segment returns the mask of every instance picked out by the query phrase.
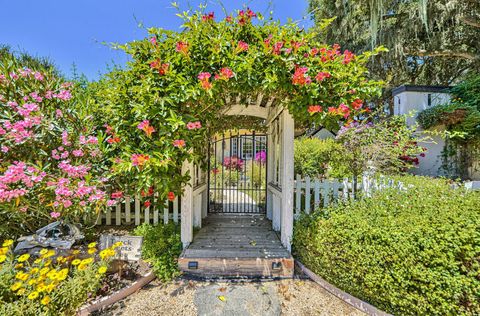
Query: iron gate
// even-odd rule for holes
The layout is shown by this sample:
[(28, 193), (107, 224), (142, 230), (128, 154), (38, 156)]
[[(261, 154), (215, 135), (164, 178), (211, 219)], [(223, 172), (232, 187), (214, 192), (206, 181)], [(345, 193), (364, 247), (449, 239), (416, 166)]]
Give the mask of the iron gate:
[(213, 139), (210, 146), (209, 155), (209, 195), (208, 212), (213, 213), (265, 213), (266, 209), (267, 153), (267, 135), (251, 133), (252, 134), (241, 134), (240, 133), (217, 136)]

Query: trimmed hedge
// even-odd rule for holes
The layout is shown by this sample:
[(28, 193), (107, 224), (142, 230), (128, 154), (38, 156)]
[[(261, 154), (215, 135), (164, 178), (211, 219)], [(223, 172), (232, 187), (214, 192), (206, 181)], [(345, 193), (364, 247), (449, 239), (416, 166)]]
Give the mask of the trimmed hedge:
[(401, 180), (410, 185), (405, 193), (392, 188), (376, 193), (372, 197), (320, 210), (309, 216), (304, 216), (296, 223), (294, 231), (294, 251), (298, 259), (316, 273), (343, 290), (388, 312), (400, 315), (480, 315), (480, 192), (453, 189), (443, 180), (420, 177), (406, 177)]

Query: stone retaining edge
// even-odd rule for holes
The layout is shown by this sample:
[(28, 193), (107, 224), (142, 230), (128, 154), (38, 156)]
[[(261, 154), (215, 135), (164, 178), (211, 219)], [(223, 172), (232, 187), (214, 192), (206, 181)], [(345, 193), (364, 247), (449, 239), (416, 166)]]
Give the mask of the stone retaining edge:
[(304, 273), (312, 280), (318, 284), (323, 288), (329, 292), (342, 300), (348, 304), (365, 313), (371, 316), (393, 316), (385, 312), (368, 303), (361, 300), (339, 289), (322, 278), (310, 270), (297, 260), (295, 260), (295, 263), (302, 271)]

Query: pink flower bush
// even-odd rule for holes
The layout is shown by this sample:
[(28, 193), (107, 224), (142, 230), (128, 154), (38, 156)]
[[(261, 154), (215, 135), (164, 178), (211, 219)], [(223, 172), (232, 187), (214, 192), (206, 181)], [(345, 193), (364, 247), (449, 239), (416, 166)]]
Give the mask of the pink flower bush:
[(75, 214), (94, 212), (107, 202), (107, 194), (103, 188), (106, 183), (100, 177), (102, 170), (97, 164), (102, 160), (102, 154), (99, 149), (97, 136), (89, 134), (96, 131), (88, 129), (74, 120), (78, 117), (73, 111), (69, 110), (68, 119), (63, 113), (63, 109), (72, 109), (69, 105), (74, 96), (72, 92), (74, 85), (69, 82), (61, 82), (49, 73), (28, 68), (4, 69), (6, 64), (0, 66), (0, 93), (2, 99), (4, 114), (0, 120), (0, 210), (16, 214), (19, 223), (23, 220), (39, 226), (60, 217), (68, 219)]

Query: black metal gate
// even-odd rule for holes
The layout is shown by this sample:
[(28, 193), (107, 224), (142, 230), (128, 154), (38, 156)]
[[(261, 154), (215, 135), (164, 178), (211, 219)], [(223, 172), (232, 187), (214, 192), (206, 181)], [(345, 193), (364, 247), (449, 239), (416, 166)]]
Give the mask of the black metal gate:
[(215, 137), (211, 143), (209, 153), (209, 196), (208, 211), (211, 213), (255, 213), (260, 214), (265, 213), (266, 209), (267, 165), (267, 135), (251, 133), (252, 134), (238, 134), (225, 134)]

